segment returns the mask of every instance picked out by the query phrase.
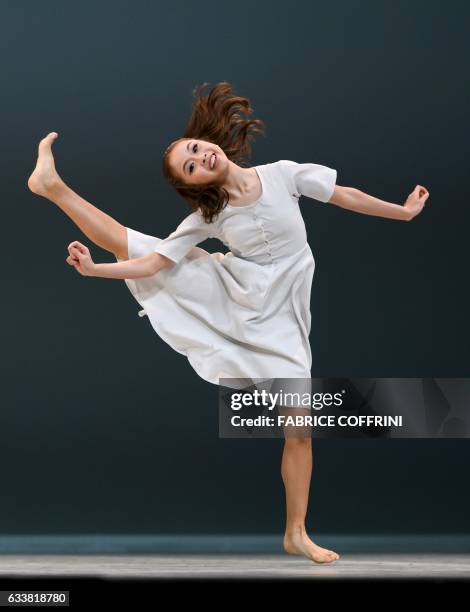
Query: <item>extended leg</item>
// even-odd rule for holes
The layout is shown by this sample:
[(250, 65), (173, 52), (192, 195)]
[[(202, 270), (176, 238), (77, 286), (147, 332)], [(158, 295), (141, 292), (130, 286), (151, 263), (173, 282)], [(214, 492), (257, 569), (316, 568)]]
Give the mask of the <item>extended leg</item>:
[(97, 208), (92, 204), (81, 197), (65, 184), (56, 171), (51, 146), (58, 134), (52, 132), (39, 142), (37, 165), (28, 181), (28, 185), (31, 191), (48, 199), (56, 204), (64, 213), (68, 215), (90, 240), (102, 248), (123, 259), (128, 259), (127, 231), (125, 227), (110, 216)]

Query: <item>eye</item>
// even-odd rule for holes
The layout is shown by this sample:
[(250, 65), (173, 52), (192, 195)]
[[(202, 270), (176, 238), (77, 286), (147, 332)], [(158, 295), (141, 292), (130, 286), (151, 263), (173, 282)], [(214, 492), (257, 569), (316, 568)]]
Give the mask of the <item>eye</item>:
[[(197, 143), (194, 143), (192, 148), (191, 146), (191, 148), (194, 154), (195, 152), (196, 154), (198, 146)], [(193, 171), (194, 169), (194, 163), (191, 163), (189, 167), (189, 171), (190, 175)]]

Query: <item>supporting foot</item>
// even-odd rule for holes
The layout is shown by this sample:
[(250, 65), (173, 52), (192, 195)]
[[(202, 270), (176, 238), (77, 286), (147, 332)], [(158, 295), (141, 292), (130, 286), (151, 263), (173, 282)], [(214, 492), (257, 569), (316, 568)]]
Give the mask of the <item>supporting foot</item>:
[(283, 542), (285, 551), (289, 554), (305, 556), (316, 563), (329, 563), (340, 558), (336, 552), (323, 548), (317, 545), (310, 539), (305, 530), (300, 530), (293, 532), (286, 532)]

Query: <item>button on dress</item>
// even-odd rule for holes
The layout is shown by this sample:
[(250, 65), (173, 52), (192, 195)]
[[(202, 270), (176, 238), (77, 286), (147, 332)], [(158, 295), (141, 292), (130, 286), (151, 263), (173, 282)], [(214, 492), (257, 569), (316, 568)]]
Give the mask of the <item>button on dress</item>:
[[(198, 375), (210, 383), (219, 384), (219, 379), (310, 378), (312, 358), (309, 337), (311, 324), (310, 297), (315, 264), (298, 202), (301, 194), (325, 203), (331, 198), (336, 182), (337, 170), (318, 164), (282, 160), (254, 167), (261, 181), (262, 195), (255, 203), (242, 206), (227, 205), (209, 225), (199, 211), (189, 214), (171, 234), (164, 239), (127, 228), (129, 258), (137, 258), (154, 251), (171, 259), (175, 263), (150, 277), (124, 280), (142, 309), (138, 314), (147, 317), (156, 333), (175, 350), (185, 356)], [(217, 238), (230, 249), (226, 254), (220, 252), (210, 253), (196, 245), (208, 238)]]

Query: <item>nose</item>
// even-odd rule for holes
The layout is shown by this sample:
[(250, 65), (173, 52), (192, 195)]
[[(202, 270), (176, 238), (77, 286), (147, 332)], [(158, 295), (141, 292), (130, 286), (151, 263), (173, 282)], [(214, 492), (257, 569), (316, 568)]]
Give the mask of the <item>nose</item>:
[(208, 154), (207, 152), (203, 153), (202, 151), (198, 151), (196, 157), (203, 166), (205, 166), (208, 158)]

